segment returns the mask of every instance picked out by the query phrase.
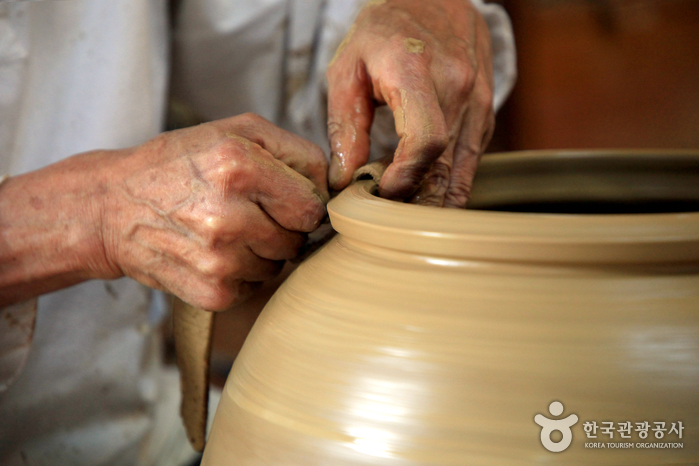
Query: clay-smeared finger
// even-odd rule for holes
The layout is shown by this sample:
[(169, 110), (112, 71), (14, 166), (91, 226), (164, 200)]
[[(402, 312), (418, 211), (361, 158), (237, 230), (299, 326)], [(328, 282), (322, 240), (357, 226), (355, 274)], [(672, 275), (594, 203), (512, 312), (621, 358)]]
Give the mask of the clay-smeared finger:
[(328, 133), (331, 149), (331, 160), (329, 172), (329, 182), (332, 189), (339, 190), (347, 186), (350, 182), (354, 171), (365, 164), (369, 158), (370, 144), (370, 130), (374, 115), (374, 106), (371, 93), (371, 85), (364, 69), (364, 65), (360, 61), (338, 60), (328, 70)]
[(288, 230), (281, 226), (264, 211), (258, 207), (259, 211), (258, 216), (245, 241), (247, 245), (254, 254), (261, 258), (277, 261), (281, 261), (291, 259), (297, 256), (298, 252), (305, 243), (307, 235), (297, 232)]
[(481, 156), (485, 150), (492, 136), (495, 121), (491, 95), (486, 92), (484, 96), (483, 91), (475, 88), (458, 140), (454, 149), (454, 157), (451, 177), (444, 201), (444, 206), (460, 208), (465, 207), (470, 197), (472, 184)]
[(450, 182), (453, 159), (453, 151), (454, 147), (451, 143), (446, 151), (435, 161), (429, 169), (416, 193), (410, 198), (410, 203), (421, 205), (440, 207), (444, 205), (444, 202)]
[(326, 214), (325, 205), (326, 198), (309, 179), (303, 176), (281, 161), (269, 156), (256, 159), (255, 169), (258, 171), (255, 184), (251, 187), (250, 200), (257, 204), (273, 219), (283, 228), (297, 232), (309, 232), (314, 230), (320, 223)]
[(436, 93), (428, 80), (420, 80), (413, 88), (399, 89), (391, 92), (388, 103), (393, 112), (397, 131), (400, 141), (392, 163), (385, 172), (379, 187), (379, 194), (383, 197), (395, 199), (405, 199), (417, 190), (431, 166), (446, 150), (449, 140), (448, 130), (443, 112)]

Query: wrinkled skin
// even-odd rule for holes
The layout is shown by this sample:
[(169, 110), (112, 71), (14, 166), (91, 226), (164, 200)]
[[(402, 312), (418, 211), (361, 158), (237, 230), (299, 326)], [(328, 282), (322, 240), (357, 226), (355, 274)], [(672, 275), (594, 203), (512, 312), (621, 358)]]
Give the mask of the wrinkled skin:
[(0, 192), (0, 226), (7, 245), (1, 249), (3, 264), (0, 268), (0, 303), (15, 302), (92, 278), (110, 279), (127, 275), (149, 286), (171, 292), (194, 306), (208, 310), (224, 310), (247, 295), (260, 282), (279, 274), (285, 259), (294, 258), (309, 232), (315, 229), (324, 218), (327, 199), (327, 162), (320, 148), (277, 127), (258, 116), (247, 114), (161, 135), (142, 145), (131, 149), (82, 153), (46, 168), (8, 180)]
[(327, 198), (325, 158), (320, 148), (278, 128), (259, 117), (245, 115), (180, 131), (164, 134), (126, 156), (123, 165), (130, 172), (111, 201), (111, 210), (121, 213), (107, 221), (105, 243), (112, 264), (126, 274), (152, 287), (170, 290), (191, 304), (210, 310), (224, 309), (248, 294), (255, 285), (279, 274), (285, 260), (294, 257), (304, 242), (303, 232), (313, 231), (324, 217)]
[(420, 204), (462, 208), (466, 205), (479, 159), (490, 139), (494, 128), (493, 81), (489, 30), (482, 17), (469, 0), (374, 0), (368, 2), (338, 50), (327, 71), (329, 90), (329, 132), (332, 154), (329, 178), (332, 189), (341, 189), (349, 184), (353, 172), (367, 161), (369, 154), (369, 134), (376, 105), (388, 105), (392, 110), (400, 142), (393, 159), (380, 182), (379, 195), (393, 199), (407, 199)]

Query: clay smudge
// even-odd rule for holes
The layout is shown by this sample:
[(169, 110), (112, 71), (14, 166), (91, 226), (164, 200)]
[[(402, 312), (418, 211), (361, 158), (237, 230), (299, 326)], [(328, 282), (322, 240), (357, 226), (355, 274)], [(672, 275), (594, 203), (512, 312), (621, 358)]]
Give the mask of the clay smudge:
[(393, 112), (394, 116), (396, 133), (400, 136), (402, 136), (404, 132), (405, 126), (405, 115), (404, 111), (402, 107), (397, 107)]
[(235, 133), (231, 131), (224, 132), (226, 137), (234, 140), (240, 143), (244, 148), (249, 150), (252, 144), (250, 143), (252, 142), (247, 139), (242, 137)]
[(386, 0), (369, 0), (365, 5), (365, 7), (369, 7), (382, 5), (386, 3)]
[(420, 54), (424, 52), (425, 44), (424, 42), (418, 39), (412, 38), (406, 38), (404, 42), (407, 52), (413, 54)]
[(396, 134), (398, 134), (401, 138), (405, 136), (405, 130), (407, 126), (407, 118), (405, 114), (405, 109), (408, 104), (408, 94), (406, 90), (400, 89), (401, 104), (397, 107), (393, 111)]

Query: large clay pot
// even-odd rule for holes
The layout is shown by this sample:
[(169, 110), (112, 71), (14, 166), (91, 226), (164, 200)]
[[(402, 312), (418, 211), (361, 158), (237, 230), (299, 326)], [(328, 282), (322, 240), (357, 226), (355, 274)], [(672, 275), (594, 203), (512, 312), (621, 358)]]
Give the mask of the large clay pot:
[[(373, 181), (355, 183), (329, 205), (330, 218), (339, 235), (295, 271), (262, 311), (229, 376), (204, 455), (204, 465), (373, 465), (686, 464), (699, 461), (699, 212), (699, 152), (642, 153), (531, 153), (488, 156), (481, 165), (471, 207), (485, 210), (454, 210), (423, 207), (384, 200), (372, 195)], [(542, 437), (541, 416), (571, 424), (577, 416), (568, 448), (566, 430)], [(633, 443), (633, 448), (591, 448), (591, 443)], [(588, 439), (582, 425), (595, 421), (597, 439)], [(621, 437), (619, 423), (633, 422), (629, 440)], [(663, 439), (655, 438), (656, 422), (666, 422)], [(650, 432), (644, 440), (636, 423), (649, 422)], [(669, 444), (670, 448), (645, 448), (652, 442)], [(613, 439), (601, 431), (613, 422)], [(670, 430), (682, 421), (682, 436)], [(655, 214), (623, 214), (651, 209)]]

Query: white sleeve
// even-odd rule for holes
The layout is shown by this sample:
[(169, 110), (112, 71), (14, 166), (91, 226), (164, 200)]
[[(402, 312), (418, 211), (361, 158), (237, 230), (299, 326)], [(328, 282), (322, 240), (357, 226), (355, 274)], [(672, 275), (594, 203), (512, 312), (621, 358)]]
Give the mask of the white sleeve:
[(517, 74), (516, 59), (516, 53), (513, 29), (509, 17), (503, 7), (497, 4), (486, 4), (481, 0), (471, 0), (484, 17), (490, 31), (493, 57), (494, 85), (494, 107), (497, 112), (509, 95), (515, 83)]

